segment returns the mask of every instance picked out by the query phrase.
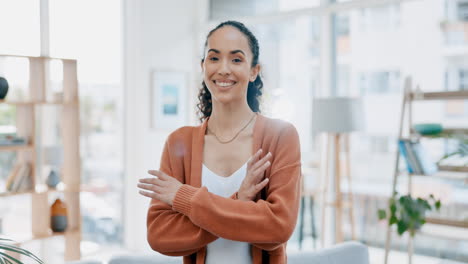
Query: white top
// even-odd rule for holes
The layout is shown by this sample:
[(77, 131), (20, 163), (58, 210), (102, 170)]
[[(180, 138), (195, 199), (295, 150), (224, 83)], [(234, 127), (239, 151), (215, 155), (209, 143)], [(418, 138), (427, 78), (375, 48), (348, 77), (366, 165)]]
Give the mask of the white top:
[[(242, 263), (251, 264), (252, 260), (249, 243), (229, 240), (222, 238), (218, 238), (218, 239), (207, 245), (206, 264), (217, 264), (221, 263), (226, 264), (235, 264)], [(202, 169), (202, 186), (207, 187), (208, 191), (214, 194), (224, 197), (229, 197), (233, 194), (238, 191), (244, 178), (245, 178), (247, 170), (247, 163), (246, 163), (229, 177), (223, 177), (218, 175), (213, 172), (203, 164)]]

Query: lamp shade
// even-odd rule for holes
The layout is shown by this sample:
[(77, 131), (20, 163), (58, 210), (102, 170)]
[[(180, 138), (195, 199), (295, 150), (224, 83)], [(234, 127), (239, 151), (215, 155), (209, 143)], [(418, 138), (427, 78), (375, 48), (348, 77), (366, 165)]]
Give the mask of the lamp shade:
[(364, 126), (364, 118), (362, 102), (360, 99), (347, 97), (330, 97), (326, 98), (317, 98), (313, 100), (312, 125), (312, 130), (316, 132), (344, 133), (349, 132), (362, 130)]

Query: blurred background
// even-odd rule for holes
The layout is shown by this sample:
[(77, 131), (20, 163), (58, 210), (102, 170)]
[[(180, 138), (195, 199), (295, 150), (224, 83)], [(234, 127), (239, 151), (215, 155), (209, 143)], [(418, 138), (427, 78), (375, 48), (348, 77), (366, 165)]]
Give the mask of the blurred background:
[[(287, 120), (295, 125), (300, 135), (305, 188), (312, 199), (304, 199), (303, 230), (296, 230), (287, 247), (291, 250), (314, 250), (324, 245), (320, 243), (323, 236), (334, 236), (324, 231), (336, 220), (321, 217), (326, 211), (319, 205), (327, 156), (323, 153), (327, 141), (313, 122), (313, 99), (327, 97), (359, 98), (363, 108), (360, 118), (365, 121), (358, 132), (349, 134), (350, 180), (343, 180), (343, 198), (350, 198), (347, 187), (352, 187), (354, 223), (344, 216), (343, 224), (344, 240), (357, 239), (376, 249), (379, 263), (383, 263), (386, 223), (377, 218), (377, 209), (385, 207), (392, 191), (405, 80), (411, 78), (413, 88), (425, 92), (468, 91), (468, 0), (191, 0), (0, 0), (0, 54), (68, 58), (77, 59), (80, 107), (81, 203), (81, 254), (83, 258), (110, 255), (116, 252), (151, 252), (146, 240), (146, 212), (149, 201), (137, 194), (136, 183), (139, 178), (145, 177), (148, 169), (158, 168), (163, 145), (168, 134), (180, 125), (199, 125), (196, 113), (197, 94), (201, 83), (200, 61), (206, 34), (219, 23), (226, 20), (238, 20), (246, 24), (259, 39), (264, 93), (261, 110), (264, 115)], [(436, 216), (463, 223), (455, 226), (427, 224), (416, 237), (414, 242), (415, 254), (468, 263), (468, 188), (466, 178), (450, 179), (426, 176), (412, 179), (414, 193), (435, 194), (444, 204)], [(446, 127), (468, 128), (468, 102), (462, 98), (458, 100), (422, 102), (412, 108), (413, 123), (438, 123)], [(30, 195), (0, 197), (1, 234), (24, 228), (31, 220)], [(0, 58), (0, 72), (9, 78), (12, 96), (28, 85), (27, 62), (17, 59)], [(177, 114), (159, 111), (159, 104), (172, 104), (173, 94), (161, 94), (158, 89), (168, 72), (176, 74), (183, 86), (176, 94)], [(421, 139), (432, 160), (437, 161), (459, 147), (448, 138)], [(9, 133), (14, 127), (15, 107), (0, 103), (0, 133)], [(15, 159), (16, 152), (0, 152), (0, 181), (5, 182)], [(406, 252), (409, 237), (392, 235), (392, 249)], [(56, 254), (48, 254), (49, 263), (61, 263), (63, 252), (58, 245)], [(26, 246), (39, 252), (41, 241), (32, 241)], [(63, 244), (63, 238), (51, 237), (47, 243)], [(406, 190), (407, 177), (403, 177), (399, 191)], [(405, 169), (403, 161), (396, 170)]]

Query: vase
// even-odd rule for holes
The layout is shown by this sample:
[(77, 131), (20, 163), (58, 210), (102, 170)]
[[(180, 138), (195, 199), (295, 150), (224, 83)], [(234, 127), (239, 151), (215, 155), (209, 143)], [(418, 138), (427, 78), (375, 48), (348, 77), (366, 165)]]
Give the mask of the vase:
[(55, 188), (60, 181), (60, 178), (56, 170), (52, 169), (49, 174), (47, 178), (46, 183), (49, 187), (54, 188)]
[(6, 95), (7, 95), (9, 86), (7, 80), (5, 78), (1, 77), (0, 77), (0, 100), (1, 100), (5, 99)]
[(51, 207), (51, 228), (53, 232), (63, 232), (66, 230), (67, 226), (67, 209), (65, 203), (63, 202), (58, 198), (57, 198)]

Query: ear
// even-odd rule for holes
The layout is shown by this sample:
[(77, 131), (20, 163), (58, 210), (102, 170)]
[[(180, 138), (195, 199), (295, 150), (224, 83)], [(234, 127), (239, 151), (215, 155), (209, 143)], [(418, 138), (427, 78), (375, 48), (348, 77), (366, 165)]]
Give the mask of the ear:
[(250, 76), (249, 81), (251, 82), (255, 81), (255, 80), (257, 77), (261, 69), (261, 68), (260, 64), (257, 64), (257, 65), (251, 68), (250, 72)]
[(203, 73), (203, 67), (204, 59), (202, 59), (200, 63), (201, 69)]

